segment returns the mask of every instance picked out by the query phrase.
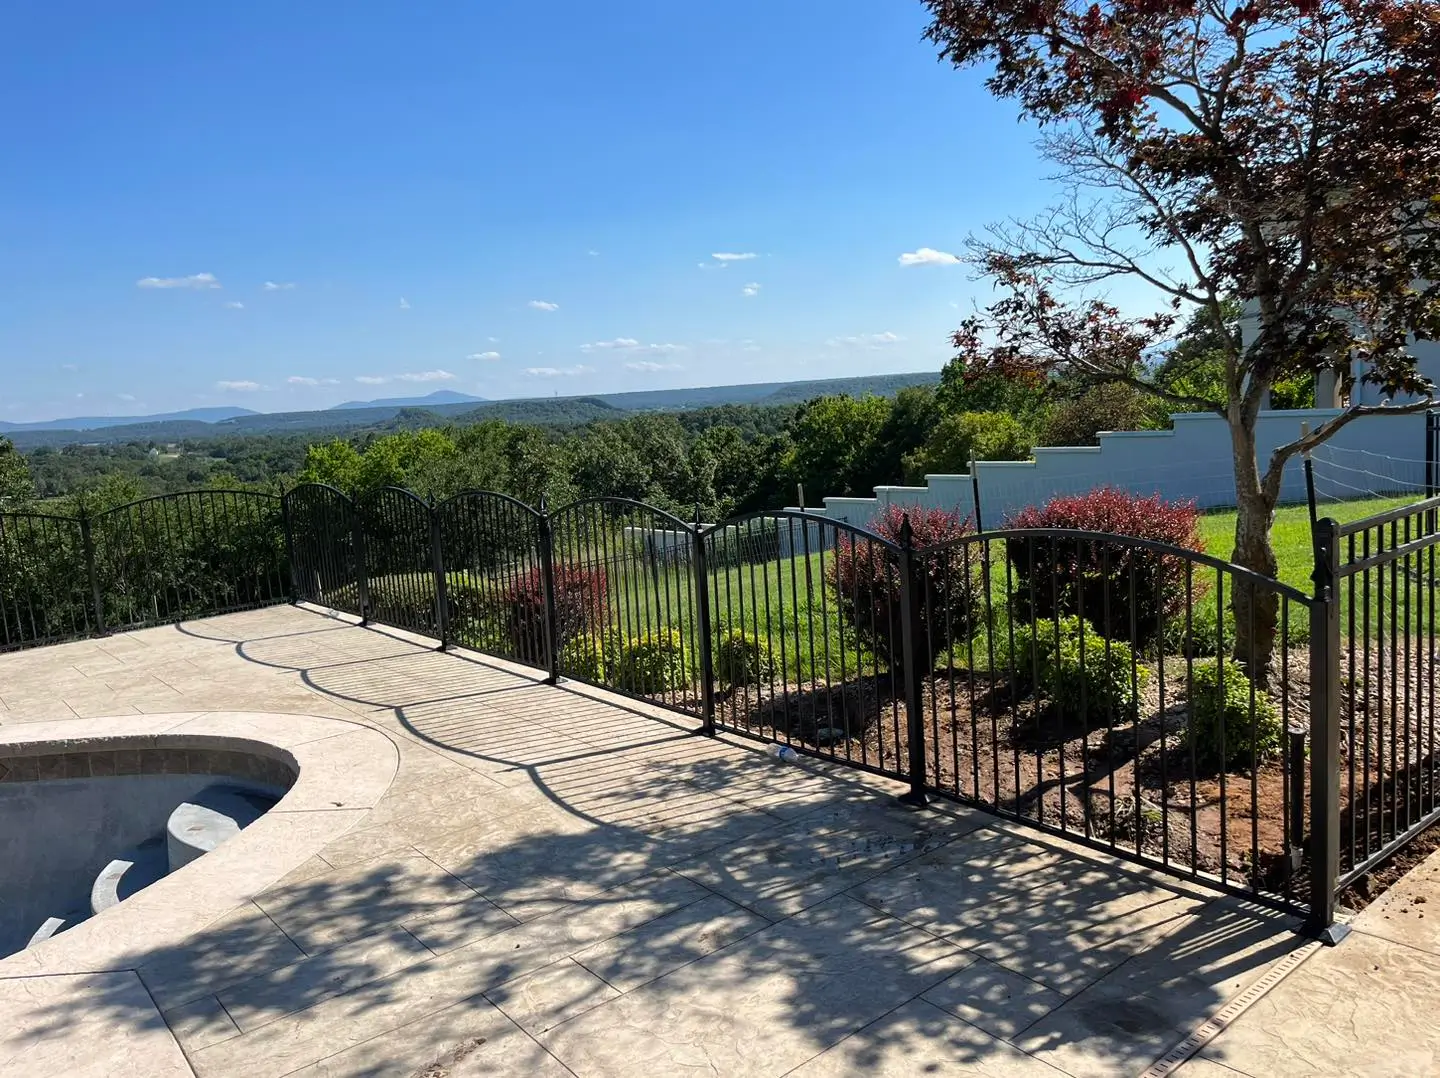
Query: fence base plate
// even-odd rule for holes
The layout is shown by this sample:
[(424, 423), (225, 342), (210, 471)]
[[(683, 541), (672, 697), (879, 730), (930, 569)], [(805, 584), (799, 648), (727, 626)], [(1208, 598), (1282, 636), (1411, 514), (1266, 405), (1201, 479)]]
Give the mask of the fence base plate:
[(919, 808), (927, 807), (929, 803), (929, 799), (925, 793), (913, 790), (901, 795), (896, 798), (897, 802), (908, 807)]
[(1352, 932), (1351, 925), (1335, 922), (1315, 934), (1314, 938), (1325, 945), (1333, 947), (1341, 943)]

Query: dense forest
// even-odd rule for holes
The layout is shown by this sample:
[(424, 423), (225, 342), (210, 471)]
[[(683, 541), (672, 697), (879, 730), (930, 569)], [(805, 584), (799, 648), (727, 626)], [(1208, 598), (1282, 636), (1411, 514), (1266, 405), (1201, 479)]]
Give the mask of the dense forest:
[[(404, 408), (370, 427), (317, 438), (316, 432), (214, 433), (164, 442), (143, 438), (113, 444), (41, 445), (23, 453), (0, 437), (0, 509), (39, 504), (61, 509), (80, 498), (110, 505), (141, 496), (206, 486), (263, 486), (271, 489), (306, 481), (326, 482), (351, 492), (398, 484), (438, 499), (465, 489), (491, 489), (537, 504), (543, 496), (553, 505), (581, 497), (610, 496), (646, 501), (688, 518), (697, 512), (707, 519), (846, 494), (868, 494), (875, 485), (922, 481), (926, 474), (964, 473), (971, 460), (1025, 460), (1035, 446), (1095, 444), (1100, 431), (1158, 429), (1168, 424), (1168, 409), (1155, 398), (1120, 384), (1090, 385), (1061, 378), (1031, 379), (973, 375), (951, 362), (935, 384), (904, 384), (892, 395), (825, 394), (795, 404), (767, 399), (669, 412), (628, 412), (598, 400), (576, 399), (527, 419), (489, 415), (490, 405), (451, 420)], [(1218, 372), (1203, 330), (1183, 337), (1159, 365), (1158, 378), (1176, 390), (1201, 398), (1211, 395)], [(1277, 386), (1276, 407), (1303, 407), (1313, 399), (1313, 384)]]

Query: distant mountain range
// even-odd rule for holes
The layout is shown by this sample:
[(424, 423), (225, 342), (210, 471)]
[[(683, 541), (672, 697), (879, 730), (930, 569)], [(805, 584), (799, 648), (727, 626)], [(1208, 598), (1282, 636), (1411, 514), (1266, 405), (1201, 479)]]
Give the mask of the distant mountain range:
[(250, 409), (225, 406), (219, 407), (197, 408), (174, 412), (140, 416), (77, 417), (26, 423), (15, 423), (0, 421), (0, 432), (13, 431), (43, 431), (62, 430), (83, 431), (129, 425), (184, 421), (214, 423), (236, 418), (260, 414)]
[(448, 422), (466, 424), (495, 419), (564, 428), (602, 419), (616, 419), (639, 412), (672, 412), (731, 404), (794, 405), (819, 396), (838, 394), (892, 396), (904, 387), (938, 383), (939, 372), (917, 372), (817, 380), (490, 401), (450, 391), (440, 391), (424, 397), (349, 402), (324, 410), (264, 414), (241, 408), (207, 408), (147, 417), (91, 417), (22, 424), (0, 422), (0, 432), (22, 449), (82, 443), (167, 443), (188, 439), (263, 434), (304, 433), (316, 438), (341, 436), (359, 429), (411, 429)]
[(485, 403), (487, 399), (449, 390), (439, 390), (424, 396), (405, 398), (387, 398), (368, 401), (350, 401), (333, 406), (329, 411), (382, 407), (428, 407), (438, 405)]

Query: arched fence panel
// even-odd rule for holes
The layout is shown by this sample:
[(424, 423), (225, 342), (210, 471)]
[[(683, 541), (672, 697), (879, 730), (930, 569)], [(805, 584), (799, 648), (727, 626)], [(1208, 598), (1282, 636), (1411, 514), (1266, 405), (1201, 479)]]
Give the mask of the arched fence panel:
[(414, 494), (401, 488), (387, 487), (372, 492), (357, 501), (364, 571), (368, 587), (369, 616), (377, 621), (418, 634), (446, 640), (441, 611), (445, 603), (443, 576), (437, 574), (439, 541), (434, 512), (429, 504)]
[(905, 642), (899, 547), (872, 533), (809, 514), (780, 512), (749, 515), (704, 530), (705, 581), (714, 688), (714, 722), (718, 728), (774, 740), (873, 771), (902, 778), (909, 774), (908, 733), (904, 694)]
[(513, 498), (490, 492), (463, 492), (436, 506), (443, 557), (449, 639), (460, 645), (534, 667), (549, 670), (545, 553), (545, 523), (541, 514)]
[(42, 514), (0, 513), (0, 652), (85, 636), (100, 630), (90, 555), (88, 521)]
[(1325, 751), (1311, 727), (1312, 633), (1323, 620), (1324, 605), (1286, 585), (1189, 550), (1117, 535), (1070, 531), (1020, 530), (978, 534), (914, 551), (914, 637), (922, 674), (913, 694), (921, 704), (927, 790), (1129, 858), (1288, 908), (1305, 908), (1311, 891), (1311, 753)]
[(701, 612), (696, 586), (696, 540), (692, 526), (656, 508), (623, 499), (598, 499), (573, 503), (550, 516), (554, 610), (554, 657), (556, 673), (692, 714), (702, 713), (706, 678)]
[(98, 513), (91, 525), (97, 583), (103, 599), (105, 629), (135, 628), (260, 607), (289, 600), (285, 534), (280, 500), (276, 495), (251, 491), (203, 490), (151, 497)]
[(358, 518), (353, 501), (339, 490), (323, 484), (303, 484), (288, 492), (284, 500), (293, 591), (296, 599), (365, 617), (368, 605), (359, 542)]

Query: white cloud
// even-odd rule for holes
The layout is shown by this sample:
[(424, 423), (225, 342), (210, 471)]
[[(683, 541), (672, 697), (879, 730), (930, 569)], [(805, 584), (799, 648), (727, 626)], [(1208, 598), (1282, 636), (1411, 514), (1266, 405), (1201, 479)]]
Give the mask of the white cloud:
[(659, 363), (651, 361), (638, 361), (636, 362), (629, 362), (624, 365), (626, 369), (641, 372), (653, 372), (683, 369), (680, 364), (670, 363)]
[(559, 309), (559, 304), (553, 302), (542, 300), (532, 300), (528, 302), (527, 306), (536, 310), (548, 312), (552, 312)]
[(258, 382), (247, 380), (223, 380), (216, 383), (216, 388), (223, 391), (236, 392), (249, 392), (258, 391), (263, 388)]
[(64, 363), (60, 365), (62, 370), (71, 371), (78, 371), (78, 365), (73, 363)]
[(590, 249), (587, 253), (590, 257), (598, 257), (600, 253), (599, 251), (594, 249)]
[(956, 264), (962, 260), (954, 254), (927, 247), (922, 247), (915, 251), (902, 253), (897, 260), (901, 266)]
[(744, 261), (756, 259), (757, 255), (752, 252), (739, 253), (721, 252), (716, 253), (712, 253), (711, 257), (717, 261), (722, 262)]
[(586, 343), (580, 346), (581, 352), (590, 353), (601, 351), (615, 351), (630, 355), (664, 355), (686, 350), (686, 345), (670, 343), (660, 343), (642, 344), (638, 339), (622, 337), (611, 340)]
[(398, 381), (423, 383), (452, 380), (456, 378), (456, 374), (440, 369), (436, 369), (419, 372), (412, 372), (402, 373), (395, 376)]
[(754, 297), (758, 295), (762, 287), (759, 283), (752, 282), (744, 285), (741, 291), (743, 296), (748, 297)]
[(265, 281), (262, 286), (262, 290), (269, 292), (274, 291), (294, 289), (296, 286), (294, 282), (285, 282)]
[(549, 367), (533, 367), (524, 369), (524, 373), (529, 376), (546, 378), (575, 376), (589, 373), (593, 373), (593, 368), (583, 365), (577, 365), (563, 368)]
[(498, 360), (502, 357), (498, 351), (486, 351), (467, 355), (466, 359), (482, 361), (491, 361)]
[(368, 385), (382, 385), (387, 383), (390, 379), (385, 376), (356, 376), (354, 380), (358, 383)]
[(224, 304), (224, 306), (229, 309), (235, 309), (239, 310), (244, 308), (244, 303), (237, 301), (229, 301)]
[(118, 399), (124, 402), (131, 403), (135, 402), (137, 398), (135, 395), (127, 393), (120, 393), (116, 395)]
[(905, 341), (904, 337), (889, 331), (884, 332), (832, 338), (826, 343), (832, 347), (855, 347), (876, 348)]
[(325, 378), (321, 379), (307, 376), (291, 376), (287, 378), (287, 383), (293, 385), (307, 386), (338, 385), (340, 380), (333, 378)]
[(492, 336), (487, 338), (489, 343), (500, 343), (500, 338)]
[(402, 297), (399, 300), (398, 309), (403, 310), (410, 310), (410, 305), (406, 298)]
[(761, 350), (761, 346), (757, 342), (752, 339), (746, 339), (741, 342), (742, 346), (742, 351), (749, 352), (757, 352)]
[(617, 338), (610, 340), (587, 343), (580, 346), (582, 351), (619, 350), (626, 350), (635, 348), (639, 346), (639, 340), (631, 338)]
[(187, 276), (163, 278), (159, 277), (145, 277), (136, 282), (136, 287), (148, 289), (192, 289), (199, 290), (220, 288), (221, 284), (212, 273), (199, 273)]

